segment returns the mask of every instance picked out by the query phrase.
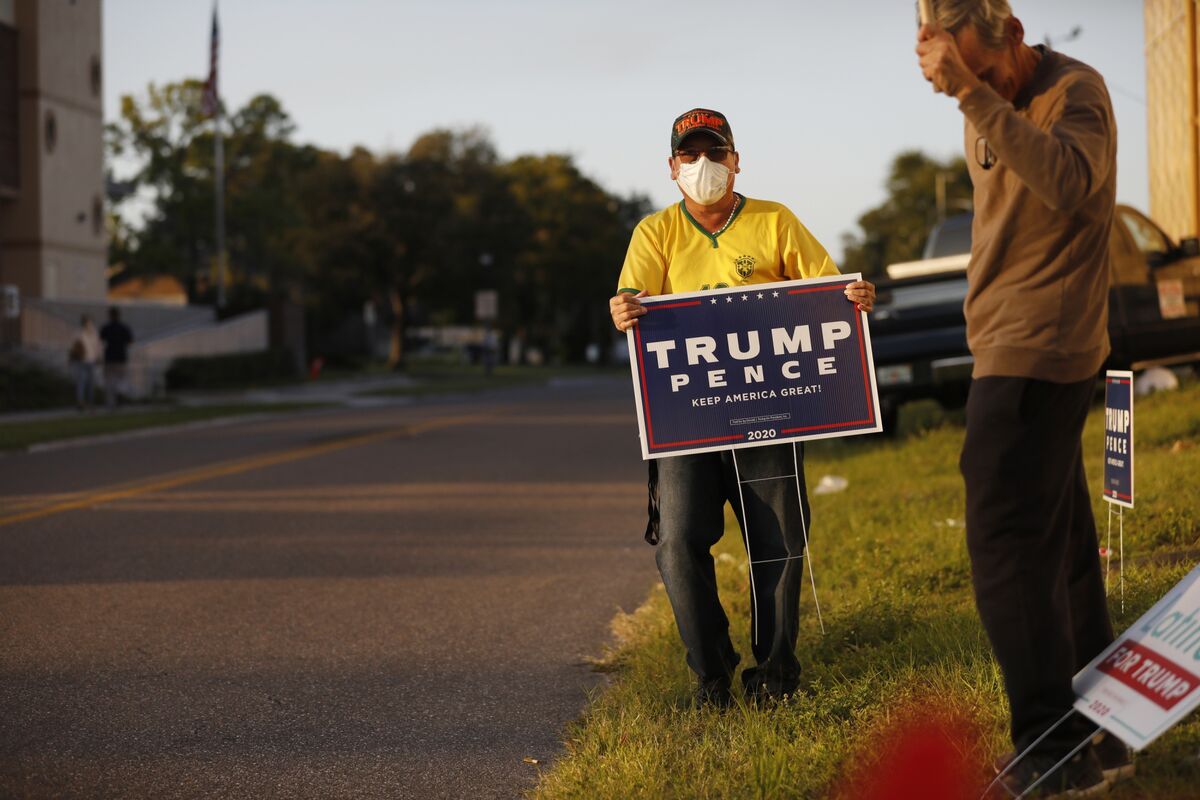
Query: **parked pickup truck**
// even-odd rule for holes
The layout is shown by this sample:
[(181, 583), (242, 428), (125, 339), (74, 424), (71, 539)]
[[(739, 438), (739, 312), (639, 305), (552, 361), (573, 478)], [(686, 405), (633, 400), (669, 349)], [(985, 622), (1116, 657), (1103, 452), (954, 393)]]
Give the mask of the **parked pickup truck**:
[[(878, 300), (871, 321), (871, 336), (885, 432), (894, 429), (898, 408), (906, 401), (931, 397), (949, 409), (964, 404), (974, 361), (967, 346), (963, 304), (966, 295), (972, 214), (949, 218), (931, 231), (922, 260), (888, 266), (888, 278), (877, 282)], [(1200, 362), (1200, 241), (1190, 237), (1177, 246), (1153, 221), (1133, 208), (1119, 204), (1110, 240), (1112, 286), (1109, 303), (1109, 330), (1112, 352), (1106, 367), (1139, 370), (1155, 365), (1173, 365)]]

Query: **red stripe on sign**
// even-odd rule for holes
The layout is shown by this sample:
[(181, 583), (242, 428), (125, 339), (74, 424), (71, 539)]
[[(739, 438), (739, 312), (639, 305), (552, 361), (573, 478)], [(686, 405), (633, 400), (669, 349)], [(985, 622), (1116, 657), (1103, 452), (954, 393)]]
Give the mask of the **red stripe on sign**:
[(862, 319), (865, 312), (857, 311), (855, 318), (860, 349), (860, 357), (862, 365), (864, 386), (868, 416), (867, 423), (874, 424), (874, 411), (871, 393), (871, 386), (868, 373), (868, 366), (865, 351), (865, 343), (862, 328)]
[(664, 309), (695, 306), (701, 305), (701, 301), (697, 300), (695, 301), (672, 303), (663, 303), (647, 304), (644, 306), (648, 312), (657, 309)]
[(1111, 384), (1119, 384), (1126, 385), (1131, 382), (1127, 379), (1118, 379), (1110, 378), (1106, 381)]
[(830, 291), (840, 289), (844, 290), (849, 284), (849, 282), (842, 284), (834, 284), (829, 286), (825, 286), (802, 289), (789, 290), (787, 294), (792, 295), (816, 292), (825, 291)]
[(676, 441), (660, 445), (656, 444), (651, 444), (651, 449), (660, 449), (667, 447), (694, 445), (723, 441), (740, 440), (744, 438), (742, 434), (708, 438), (684, 441)]
[(653, 434), (649, 406), (649, 402), (646, 378), (644, 365), (642, 340), (640, 332), (640, 326), (634, 325), (639, 372), (641, 378), (642, 392), (642, 402), (647, 432), (648, 446), (654, 446)]
[(1200, 683), (1200, 679), (1182, 667), (1148, 648), (1128, 640), (1123, 642), (1106, 658), (1098, 664), (1097, 669), (1132, 689), (1140, 695), (1165, 710), (1169, 710), (1195, 692)]
[(780, 432), (785, 434), (833, 428), (840, 428), (868, 424), (873, 422), (872, 418), (854, 421), (826, 424), (813, 426), (783, 429)]

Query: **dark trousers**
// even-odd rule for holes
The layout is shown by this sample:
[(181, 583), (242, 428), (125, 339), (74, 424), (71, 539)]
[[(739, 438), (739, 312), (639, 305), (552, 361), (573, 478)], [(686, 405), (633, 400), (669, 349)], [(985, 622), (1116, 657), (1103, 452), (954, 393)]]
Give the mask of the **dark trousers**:
[(663, 458), (657, 461), (658, 481), (659, 540), (656, 559), (687, 654), (688, 664), (703, 682), (729, 678), (740, 659), (728, 636), (728, 620), (719, 600), (711, 549), (724, 534), (723, 503), (730, 501), (742, 529), (750, 562), (752, 650), (758, 666), (743, 672), (743, 683), (751, 692), (761, 687), (776, 695), (794, 692), (799, 681), (799, 663), (795, 655), (805, 539), (811, 520), (804, 482), (802, 447), (786, 444), (736, 450), (726, 451)]
[[(1063, 384), (1015, 377), (984, 377), (973, 382), (967, 405), (966, 436), (960, 464), (966, 487), (966, 526), (976, 604), (1004, 678), (1012, 714), (1012, 739), (1018, 751), (1023, 750), (1073, 706), (1072, 676), (1113, 640), (1094, 522), (1082, 459), (1081, 434), (1096, 381)], [(1058, 728), (1038, 749), (1057, 754), (1079, 743), (1093, 727), (1076, 716)]]

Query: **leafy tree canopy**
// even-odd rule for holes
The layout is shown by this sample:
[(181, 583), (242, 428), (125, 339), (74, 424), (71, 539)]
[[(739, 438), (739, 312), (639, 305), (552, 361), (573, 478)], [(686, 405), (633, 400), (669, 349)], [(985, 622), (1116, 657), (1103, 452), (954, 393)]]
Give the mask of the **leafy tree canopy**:
[[(843, 272), (861, 272), (866, 275), (882, 275), (889, 264), (919, 259), (930, 230), (939, 220), (939, 215), (951, 215), (972, 209), (972, 187), (965, 162), (960, 156), (942, 162), (919, 151), (905, 151), (895, 157), (885, 185), (888, 196), (882, 204), (865, 212), (857, 221), (861, 232), (843, 237), (844, 255), (841, 267)], [(939, 211), (939, 181), (942, 187), (943, 203)]]

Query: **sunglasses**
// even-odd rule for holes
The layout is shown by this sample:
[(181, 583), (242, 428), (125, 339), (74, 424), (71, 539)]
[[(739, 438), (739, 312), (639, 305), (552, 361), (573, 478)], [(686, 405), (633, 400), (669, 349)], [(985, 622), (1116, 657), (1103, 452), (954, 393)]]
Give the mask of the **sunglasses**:
[(726, 146), (715, 146), (705, 149), (678, 149), (673, 151), (673, 155), (679, 159), (681, 163), (688, 164), (696, 162), (700, 156), (704, 156), (710, 161), (716, 163), (724, 163), (733, 151), (732, 147)]

